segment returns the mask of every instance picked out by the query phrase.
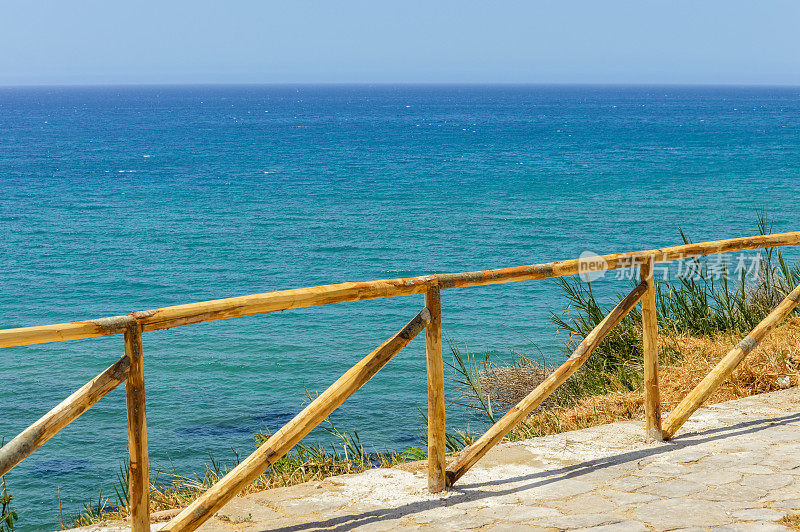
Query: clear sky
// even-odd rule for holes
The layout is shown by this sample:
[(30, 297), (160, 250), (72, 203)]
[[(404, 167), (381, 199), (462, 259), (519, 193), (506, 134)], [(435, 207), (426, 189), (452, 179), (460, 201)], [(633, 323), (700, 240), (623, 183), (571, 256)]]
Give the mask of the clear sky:
[(0, 0), (0, 84), (214, 83), (409, 82), (772, 84), (800, 85), (800, 0), (642, 0), (416, 1), (327, 1), (155, 1)]

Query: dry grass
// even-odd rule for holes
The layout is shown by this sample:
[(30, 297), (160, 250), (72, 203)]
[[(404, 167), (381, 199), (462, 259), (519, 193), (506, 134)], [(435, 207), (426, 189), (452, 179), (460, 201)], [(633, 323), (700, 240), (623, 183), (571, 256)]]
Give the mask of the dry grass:
[[(800, 317), (790, 319), (772, 333), (742, 363), (711, 397), (707, 403), (721, 402), (800, 385)], [(662, 365), (659, 377), (662, 403), (664, 411), (672, 409), (717, 363), (741, 338), (727, 334), (705, 338), (696, 338), (686, 335), (662, 337), (662, 359), (672, 361)], [(571, 407), (553, 407), (536, 413), (509, 435), (509, 439), (516, 440), (589, 427), (622, 420), (643, 418), (643, 400), (641, 390), (630, 392), (619, 392), (583, 398)], [(525, 390), (516, 384), (510, 366), (503, 374), (504, 382), (512, 383), (507, 396), (520, 396)]]
[(780, 524), (786, 526), (794, 530), (800, 530), (800, 514), (792, 514), (791, 515), (787, 515), (777, 522)]
[[(366, 467), (360, 467), (355, 463), (330, 457), (323, 460), (309, 460), (301, 462), (291, 459), (285, 460), (280, 470), (271, 469), (241, 491), (238, 495), (243, 495), (269, 489), (290, 486), (310, 481), (321, 480), (328, 477), (363, 471)], [(217, 482), (228, 470), (226, 469), (219, 473), (214, 472), (201, 479), (182, 477), (176, 479), (170, 484), (152, 484), (150, 489), (151, 503), (151, 512), (158, 512), (185, 507)], [(120, 517), (127, 516), (126, 512), (122, 509)]]
[[(339, 432), (331, 423), (332, 431), (343, 440), (343, 452), (332, 446), (329, 450), (320, 446), (297, 445), (290, 454), (279, 459), (262, 475), (243, 489), (238, 496), (274, 488), (285, 487), (344, 474), (356, 473), (375, 467), (388, 467), (405, 461), (407, 456), (391, 453), (366, 454), (357, 439), (345, 433)], [(177, 514), (176, 510), (184, 508), (206, 491), (231, 470), (211, 456), (202, 475), (184, 476), (174, 472), (157, 471), (150, 484), (150, 509), (153, 522), (167, 520)], [(86, 504), (80, 513), (67, 519), (60, 526), (86, 526), (101, 523), (117, 523), (128, 519), (127, 503), (119, 499), (127, 499), (127, 492), (117, 497), (119, 504), (114, 505), (111, 499), (100, 494), (96, 502)], [(127, 463), (120, 468), (122, 473), (115, 488), (119, 494), (128, 481), (126, 474)], [(270, 435), (259, 433), (255, 435), (257, 444), (263, 444)], [(240, 458), (236, 453), (236, 464)]]
[[(741, 364), (732, 375), (711, 397), (708, 402), (713, 403), (754, 395), (798, 385), (798, 373), (800, 369), (800, 317), (790, 319), (768, 336)], [(664, 339), (664, 347), (675, 349), (681, 353), (681, 360), (677, 363), (663, 368), (660, 374), (663, 408), (668, 410), (674, 407), (716, 364), (742, 337), (728, 335), (719, 335), (708, 339), (700, 339), (683, 336)]]
[[(486, 366), (481, 372), (480, 376), (481, 384), (485, 393), (490, 396), (495, 403), (509, 408), (515, 405), (525, 397), (528, 393), (539, 385), (550, 374), (550, 370), (540, 363), (527, 359), (521, 359), (510, 366)], [(562, 389), (557, 389), (540, 407), (549, 408), (557, 404)]]

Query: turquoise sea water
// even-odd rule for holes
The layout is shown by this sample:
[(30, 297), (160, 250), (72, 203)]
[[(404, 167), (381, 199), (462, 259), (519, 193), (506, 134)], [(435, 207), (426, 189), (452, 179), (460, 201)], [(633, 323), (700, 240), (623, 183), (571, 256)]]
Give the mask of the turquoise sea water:
[[(754, 234), (757, 211), (767, 208), (777, 231), (797, 230), (800, 165), (800, 88), (379, 86), (246, 87), (0, 88), (0, 328), (63, 322), (195, 301), (325, 283), (502, 267), (575, 257), (585, 250), (604, 253), (680, 244), (679, 226), (697, 241)], [(422, 307), (422, 295), (385, 300), (348, 303), (184, 327), (145, 335), (148, 430), (152, 467), (198, 472), (210, 453), (231, 463), (233, 447), (245, 455), (253, 449), (252, 432), (274, 429), (300, 410), (307, 390), (321, 390), (413, 316)], [(111, 481), (126, 451), (124, 389), (117, 389), (6, 476), (25, 530), (51, 529), (56, 521), (60, 486), (65, 512), (73, 512), (99, 492), (112, 495)], [(564, 341), (547, 317), (565, 306), (552, 280), (443, 291), (444, 333), (472, 351), (508, 356), (509, 348), (558, 361)], [(123, 354), (120, 336), (0, 350), (0, 436), (8, 440)], [(367, 449), (401, 449), (418, 443), (425, 398), (424, 340), (418, 338), (332, 417), (342, 429), (356, 429)], [(473, 421), (453, 406), (448, 413), (457, 426)], [(607, 295), (625, 288), (625, 282), (604, 281)]]

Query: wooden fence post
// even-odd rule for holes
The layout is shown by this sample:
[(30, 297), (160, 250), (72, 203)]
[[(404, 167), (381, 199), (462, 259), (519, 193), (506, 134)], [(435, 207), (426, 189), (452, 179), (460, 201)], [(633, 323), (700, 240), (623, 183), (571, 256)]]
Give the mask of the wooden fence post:
[(644, 383), (644, 401), (646, 424), (646, 438), (650, 441), (662, 441), (661, 420), (661, 407), (660, 392), (658, 380), (658, 334), (656, 296), (654, 269), (654, 256), (650, 256), (643, 260), (640, 269), (641, 281), (647, 283), (647, 290), (642, 299), (643, 349)]
[(143, 367), (142, 328), (138, 323), (127, 328), (124, 334), (125, 349), (130, 365), (126, 388), (130, 470), (129, 510), (131, 517), (131, 532), (149, 532), (150, 528), (149, 503), (149, 462), (146, 427), (145, 392)]
[(441, 303), (439, 286), (435, 286), (429, 289), (425, 296), (425, 306), (429, 310), (431, 317), (426, 330), (426, 354), (428, 401), (428, 485), (430, 492), (435, 493), (442, 491), (445, 487), (445, 468), (446, 441), (444, 378), (442, 344)]

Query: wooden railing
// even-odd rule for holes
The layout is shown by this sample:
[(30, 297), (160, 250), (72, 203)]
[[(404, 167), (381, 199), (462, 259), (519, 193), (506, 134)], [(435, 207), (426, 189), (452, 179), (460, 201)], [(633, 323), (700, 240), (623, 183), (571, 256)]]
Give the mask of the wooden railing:
[[(326, 304), (424, 293), (424, 308), (400, 330), (355, 365), (256, 450), (162, 528), (166, 531), (194, 530), (285, 454), (382, 368), (419, 333), (425, 328), (428, 395), (428, 486), (433, 493), (450, 486), (540, 404), (586, 361), (596, 347), (638, 302), (642, 301), (646, 434), (650, 439), (668, 439), (730, 374), (756, 344), (799, 304), (799, 285), (687, 395), (662, 424), (658, 382), (658, 339), (653, 271), (655, 263), (728, 252), (800, 244), (800, 232), (738, 238), (596, 257), (591, 263), (578, 259), (501, 269), (327, 285), (243, 296), (135, 312), (121, 316), (59, 324), (0, 330), (0, 348), (119, 334), (124, 334), (124, 356), (39, 419), (0, 449), (0, 478), (121, 383), (126, 381), (130, 468), (130, 511), (133, 532), (149, 531), (149, 483), (142, 336), (144, 332), (204, 322)], [(580, 273), (586, 267), (594, 271), (639, 266), (641, 282), (586, 336), (569, 359), (447, 466), (445, 454), (445, 411), (440, 290), (566, 276)]]

